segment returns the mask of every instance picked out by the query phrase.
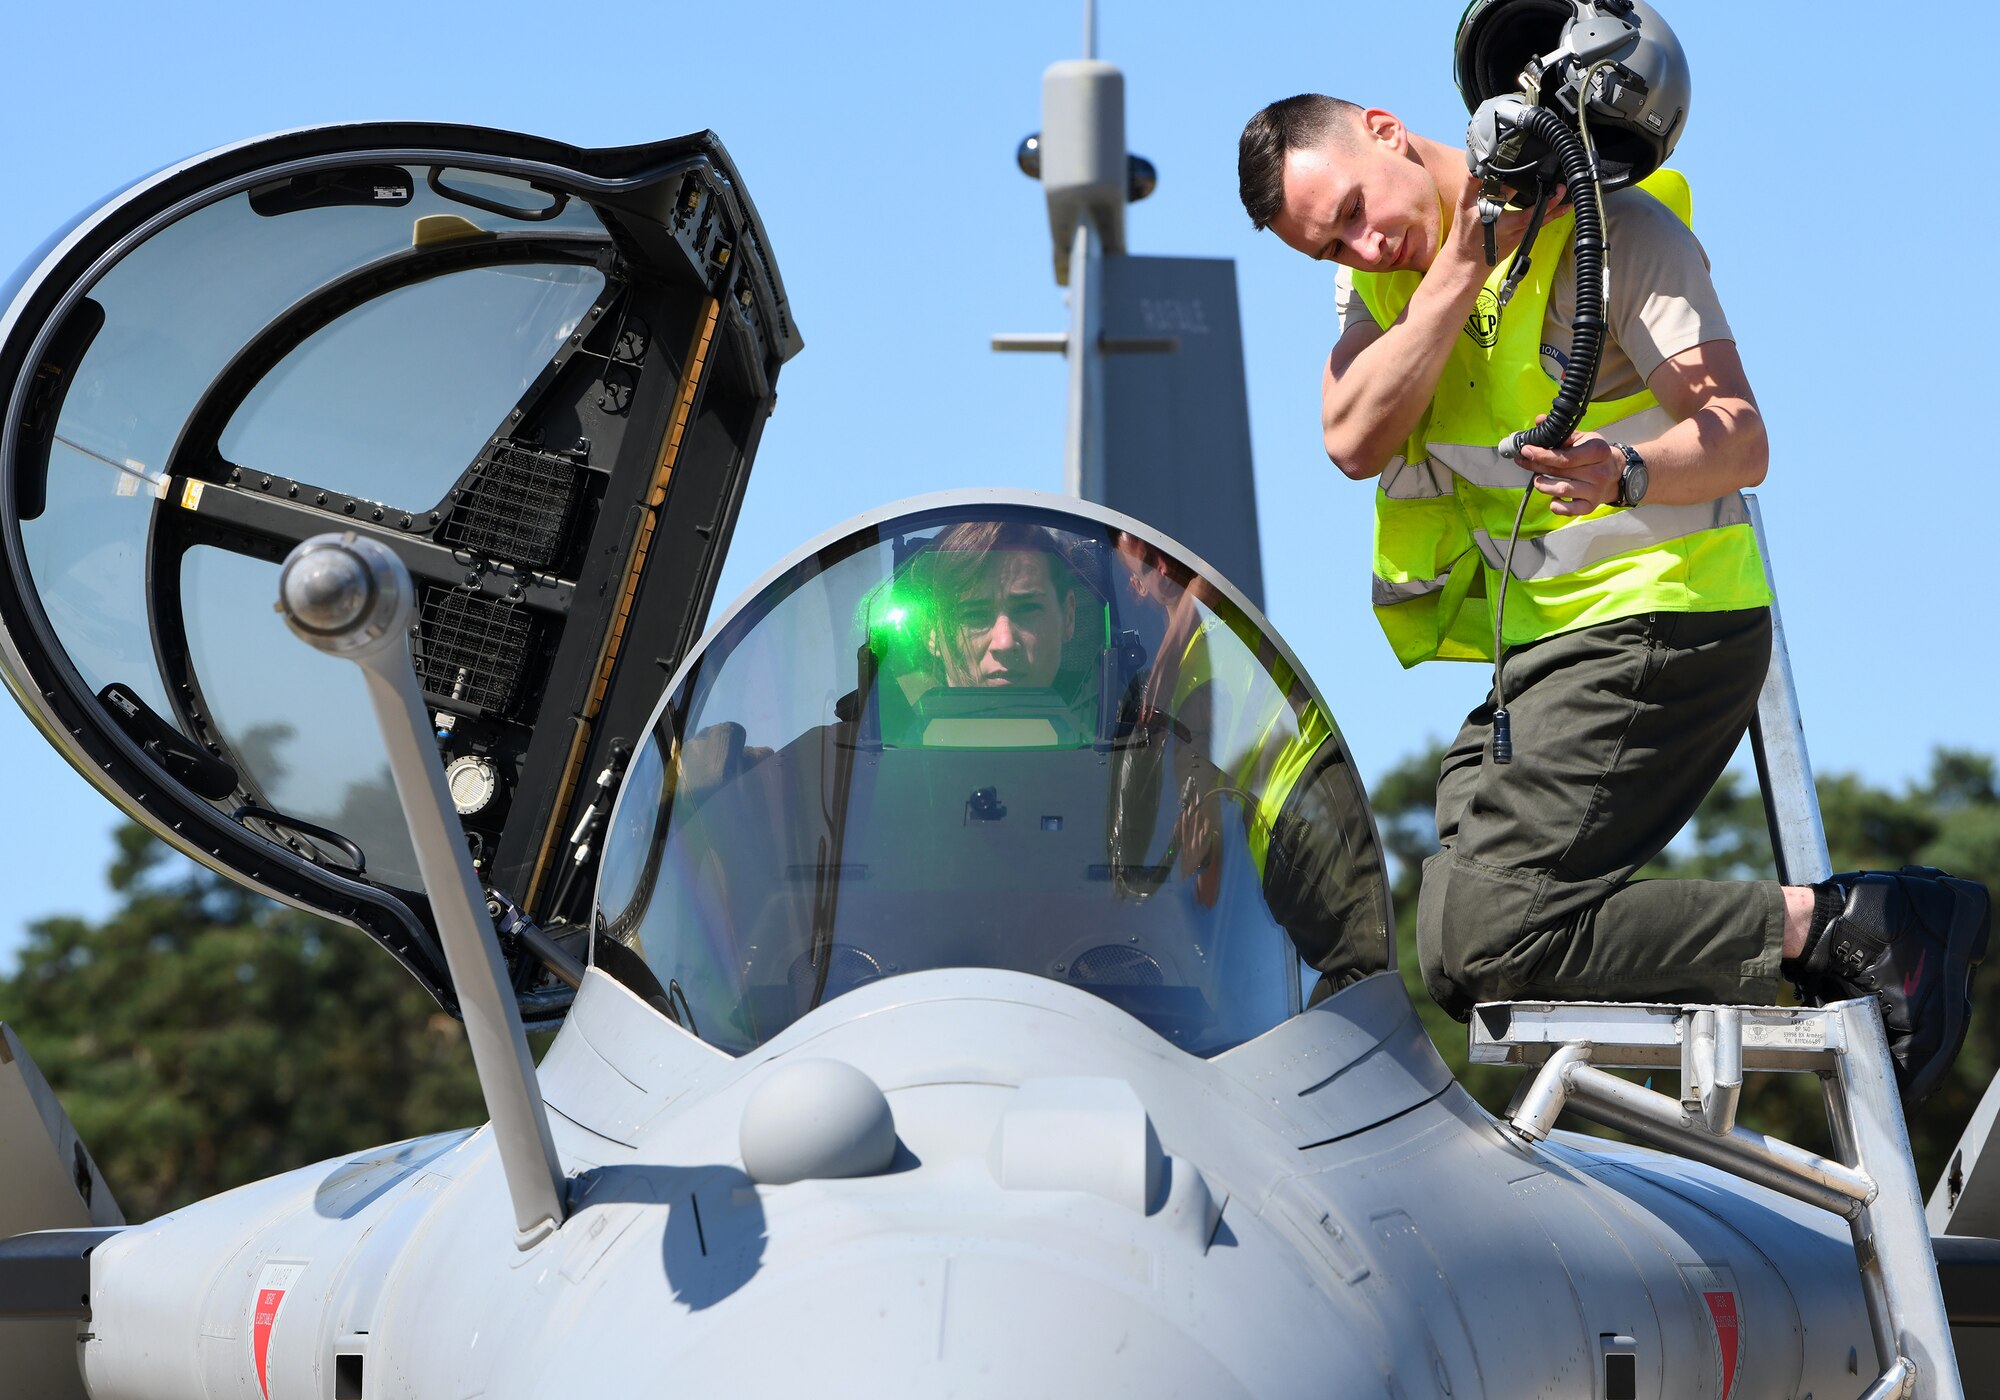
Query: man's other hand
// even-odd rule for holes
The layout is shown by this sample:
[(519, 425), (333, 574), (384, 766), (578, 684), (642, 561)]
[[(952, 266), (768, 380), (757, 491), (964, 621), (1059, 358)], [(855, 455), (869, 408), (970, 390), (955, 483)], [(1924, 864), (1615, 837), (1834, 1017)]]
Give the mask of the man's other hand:
[(1559, 516), (1585, 516), (1617, 498), (1625, 462), (1622, 452), (1607, 439), (1594, 432), (1573, 432), (1566, 446), (1551, 449), (1524, 444), (1516, 458), (1523, 468), (1534, 473), (1531, 483), (1533, 489), (1551, 498), (1550, 511)]

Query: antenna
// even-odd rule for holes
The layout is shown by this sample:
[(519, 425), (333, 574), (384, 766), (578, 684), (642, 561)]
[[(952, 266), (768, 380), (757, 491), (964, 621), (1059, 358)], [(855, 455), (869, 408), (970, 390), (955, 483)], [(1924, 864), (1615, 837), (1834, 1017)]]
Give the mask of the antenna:
[(1068, 359), (1063, 489), (1069, 494), (1122, 509), (1168, 531), (1216, 566), (1261, 607), (1262, 582), (1234, 267), (1228, 260), (1128, 256), (1125, 206), (1152, 194), (1158, 179), (1153, 164), (1126, 150), (1124, 75), (1118, 67), (1097, 57), (1097, 0), (1083, 0), (1084, 57), (1056, 61), (1042, 75), (1042, 129), (1020, 142), (1017, 167), (1040, 184), (1045, 198), (1056, 282), (1067, 290), (1067, 331), (995, 335), (994, 350), (1060, 353)]

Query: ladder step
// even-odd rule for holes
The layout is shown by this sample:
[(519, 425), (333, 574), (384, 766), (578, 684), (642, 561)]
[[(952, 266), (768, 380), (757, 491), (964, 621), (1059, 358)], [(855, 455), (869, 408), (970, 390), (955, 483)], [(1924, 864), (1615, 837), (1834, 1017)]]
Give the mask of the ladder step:
[[(1603, 1068), (1678, 1069), (1683, 1061), (1683, 1028), (1696, 1013), (1718, 1008), (1682, 1003), (1504, 1002), (1477, 1005), (1471, 1021), (1470, 1059), (1475, 1063), (1539, 1066), (1565, 1044), (1588, 1043), (1592, 1048), (1590, 1062)], [(1726, 1008), (1741, 1016), (1742, 1069), (1762, 1071), (1826, 1071), (1848, 1050), (1845, 1023), (1835, 1007), (1745, 1007)]]

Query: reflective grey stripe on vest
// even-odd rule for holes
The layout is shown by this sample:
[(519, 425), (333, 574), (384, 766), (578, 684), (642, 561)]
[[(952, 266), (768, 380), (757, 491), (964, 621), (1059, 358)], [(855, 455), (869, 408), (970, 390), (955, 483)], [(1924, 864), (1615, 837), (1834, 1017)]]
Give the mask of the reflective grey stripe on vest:
[[(1514, 552), (1512, 575), (1521, 581), (1536, 581), (1570, 574), (1612, 557), (1635, 550), (1655, 546), (1720, 527), (1749, 523), (1748, 507), (1738, 493), (1714, 501), (1688, 506), (1639, 506), (1599, 518), (1576, 521), (1539, 536), (1521, 538)], [(1488, 565), (1497, 570), (1505, 566), (1506, 539), (1497, 540), (1484, 530), (1475, 530), (1472, 538)]]
[(1385, 607), (1427, 596), (1443, 589), (1449, 581), (1449, 576), (1426, 580), (1415, 579), (1402, 582), (1392, 582), (1375, 575), (1372, 585), (1372, 602), (1375, 607)]
[[(1472, 485), (1489, 489), (1516, 490), (1526, 487), (1529, 470), (1518, 462), (1501, 457), (1497, 447), (1427, 441), (1426, 448), (1435, 460)], [(1673, 427), (1676, 420), (1664, 408), (1653, 406), (1590, 430), (1612, 440), (1628, 443), (1646, 441), (1661, 435)]]
[(1400, 454), (1381, 473), (1377, 483), (1382, 494), (1392, 499), (1404, 500), (1427, 499), (1450, 495), (1453, 489), (1449, 472), (1434, 461), (1407, 462)]

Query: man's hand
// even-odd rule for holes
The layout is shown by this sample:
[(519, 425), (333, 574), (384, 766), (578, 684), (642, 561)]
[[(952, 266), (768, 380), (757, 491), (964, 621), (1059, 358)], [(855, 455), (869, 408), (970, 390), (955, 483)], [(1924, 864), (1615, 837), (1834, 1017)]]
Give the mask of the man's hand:
[[(1426, 276), (1437, 276), (1456, 286), (1467, 281), (1474, 285), (1483, 284), (1492, 269), (1486, 260), (1484, 231), (1478, 204), (1483, 182), (1469, 173), (1457, 192), (1457, 200), (1451, 212), (1449, 228), (1444, 232), (1439, 250)], [(1502, 264), (1517, 248), (1525, 232), (1529, 215), (1521, 210), (1501, 214), (1493, 226), (1496, 256)]]
[(1616, 499), (1625, 464), (1623, 453), (1607, 439), (1592, 431), (1573, 433), (1565, 446), (1553, 449), (1524, 444), (1517, 457), (1521, 467), (1534, 473), (1531, 483), (1533, 489), (1552, 498), (1550, 512), (1562, 516), (1584, 516)]
[[(1444, 271), (1447, 276), (1470, 276), (1475, 283), (1483, 284), (1493, 267), (1486, 262), (1484, 234), (1478, 204), (1483, 181), (1469, 173), (1458, 192), (1457, 203), (1432, 272)], [(1513, 210), (1501, 213), (1493, 226), (1497, 263), (1504, 265), (1521, 243), (1532, 215), (1530, 210)], [(1545, 219), (1560, 210), (1565, 192), (1559, 185)]]

